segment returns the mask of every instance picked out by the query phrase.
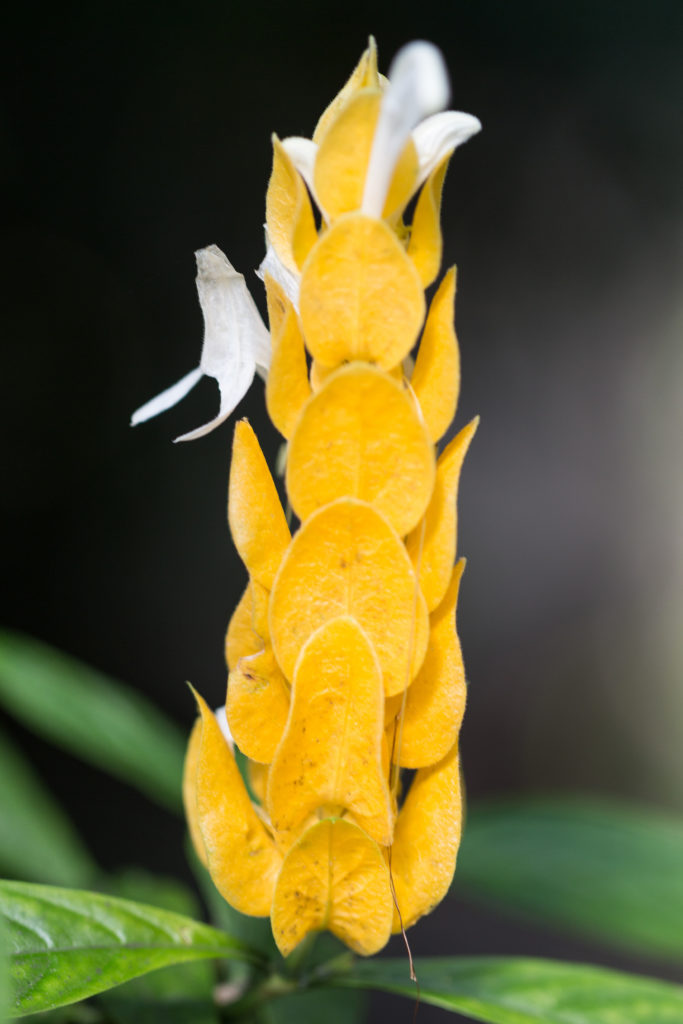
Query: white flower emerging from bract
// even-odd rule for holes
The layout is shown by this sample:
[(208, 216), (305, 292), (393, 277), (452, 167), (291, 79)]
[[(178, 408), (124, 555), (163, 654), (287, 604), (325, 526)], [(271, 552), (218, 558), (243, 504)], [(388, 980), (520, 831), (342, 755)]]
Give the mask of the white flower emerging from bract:
[(248, 390), (257, 369), (266, 373), (270, 364), (271, 354), (270, 337), (246, 285), (244, 276), (236, 271), (218, 247), (213, 245), (195, 252), (198, 271), (196, 283), (205, 326), (203, 347), (199, 367), (137, 410), (131, 418), (131, 426), (146, 421), (176, 404), (194, 387), (204, 374), (217, 380), (220, 391), (220, 410), (218, 416), (206, 424), (175, 439), (179, 441), (193, 440), (206, 434), (225, 421)]
[(392, 62), (376, 128), (366, 178), (361, 211), (370, 216), (380, 218), (397, 161), (411, 133), (417, 149), (420, 169), (418, 187), (443, 158), (481, 129), (480, 121), (471, 115), (460, 112), (439, 113), (449, 100), (450, 92), (447, 70), (441, 52), (432, 43), (417, 41), (402, 47)]

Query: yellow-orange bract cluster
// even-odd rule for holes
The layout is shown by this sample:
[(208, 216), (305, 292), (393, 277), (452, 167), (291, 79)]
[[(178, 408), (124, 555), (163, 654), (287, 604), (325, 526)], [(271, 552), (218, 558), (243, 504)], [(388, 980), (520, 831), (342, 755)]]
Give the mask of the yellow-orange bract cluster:
[[(288, 442), (286, 485), (289, 502), (301, 525), (292, 536), (257, 438), (246, 420), (236, 425), (229, 487), (229, 521), (235, 544), (249, 574), (249, 584), (230, 622), (226, 645), (229, 674), (226, 709), (231, 735), (248, 760), (253, 803), (219, 724), (202, 699), (187, 755), (184, 795), (192, 838), (218, 889), (233, 906), (248, 915), (270, 915), (276, 943), (285, 956), (312, 930), (329, 929), (361, 955), (381, 950), (392, 932), (411, 925), (443, 899), (454, 873), (462, 816), (458, 740), (467, 691), (454, 614), (464, 562), (456, 561), (456, 499), (461, 466), (477, 422), (471, 422), (436, 456), (436, 446), (453, 420), (459, 387), (459, 356), (454, 327), (455, 269), (447, 272), (426, 311), (425, 290), (436, 278), (441, 262), (440, 197), (448, 154), (421, 186), (410, 229), (403, 222), (404, 209), (418, 186), (418, 156), (410, 139), (395, 167), (381, 220), (361, 212), (364, 182), (383, 91), (371, 45), (346, 86), (322, 116), (313, 139), (317, 147), (311, 187), (324, 218), (318, 231), (307, 186), (282, 143), (275, 139), (273, 171), (267, 195), (267, 230), (278, 260), (300, 280), (298, 307), (272, 277), (265, 275), (273, 353), (266, 388), (268, 413)], [(418, 769), (399, 810), (399, 768)], [(420, 339), (412, 373), (406, 361)]]

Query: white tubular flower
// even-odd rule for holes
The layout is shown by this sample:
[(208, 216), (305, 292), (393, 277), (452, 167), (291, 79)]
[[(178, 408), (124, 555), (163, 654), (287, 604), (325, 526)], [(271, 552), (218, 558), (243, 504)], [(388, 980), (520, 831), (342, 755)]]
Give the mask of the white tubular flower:
[(417, 147), (420, 166), (420, 185), (443, 157), (482, 128), (477, 118), (457, 112), (438, 113), (447, 104), (450, 94), (448, 77), (442, 54), (432, 43), (417, 41), (402, 47), (392, 62), (376, 128), (365, 182), (362, 211), (369, 216), (380, 218), (396, 163), (411, 133)]
[(391, 178), (397, 161), (412, 131), (420, 121), (442, 109), (448, 101), (450, 93), (447, 73), (442, 55), (434, 45), (423, 41), (416, 41), (402, 48), (395, 57), (389, 71), (389, 83), (383, 96), (368, 167), (361, 212), (374, 217), (381, 217)]
[(215, 377), (220, 388), (220, 410), (218, 416), (206, 424), (175, 439), (179, 441), (193, 440), (205, 435), (226, 420), (248, 389), (258, 368), (267, 371), (271, 357), (270, 337), (246, 285), (244, 276), (236, 271), (218, 247), (213, 245), (195, 252), (198, 271), (196, 280), (199, 299), (205, 323), (204, 340), (199, 367), (137, 410), (131, 418), (131, 425), (136, 425), (157, 415), (179, 402), (204, 375)]

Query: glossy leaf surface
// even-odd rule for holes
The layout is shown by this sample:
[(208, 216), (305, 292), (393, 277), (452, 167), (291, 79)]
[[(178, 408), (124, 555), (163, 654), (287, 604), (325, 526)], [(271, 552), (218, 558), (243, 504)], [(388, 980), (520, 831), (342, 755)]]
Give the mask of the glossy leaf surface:
[[(625, 974), (597, 967), (526, 958), (436, 958), (417, 961), (415, 966), (420, 988), (421, 1001), (487, 1024), (635, 1024), (670, 1024), (683, 1018), (683, 987), (644, 977)], [(416, 998), (416, 987), (410, 980), (405, 958), (358, 962), (343, 979), (343, 983), (352, 987), (373, 988)]]
[(0, 887), (0, 909), (9, 934), (10, 970), (14, 993), (14, 1015), (19, 1016), (75, 1002), (158, 968), (186, 961), (218, 957), (246, 961), (256, 959), (250, 949), (224, 933), (180, 915), (141, 904), (93, 893), (13, 882), (1, 882)]

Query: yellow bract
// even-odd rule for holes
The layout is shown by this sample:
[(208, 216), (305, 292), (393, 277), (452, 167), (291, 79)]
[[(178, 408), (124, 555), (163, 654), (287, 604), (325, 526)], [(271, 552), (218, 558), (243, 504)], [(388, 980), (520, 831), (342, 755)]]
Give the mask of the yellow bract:
[(250, 800), (231, 751), (214, 716), (200, 696), (195, 694), (201, 718), (201, 734), (197, 759), (196, 792), (197, 822), (205, 848), (212, 879), (223, 896), (240, 912), (255, 916), (269, 915), (276, 879), (283, 860), (269, 833)]
[(456, 742), (465, 710), (466, 694), (465, 674), (460, 643), (457, 635), (455, 615), (460, 582), (465, 563), (462, 559), (454, 567), (450, 584), (443, 600), (430, 619), (430, 639), (423, 665), (407, 692), (401, 725), (396, 727), (400, 742), (395, 759), (402, 767), (417, 768), (434, 764), (442, 759)]
[(273, 135), (273, 167), (266, 196), (266, 219), (269, 239), (282, 263), (292, 272), (297, 273), (303, 264), (317, 237), (317, 233), (311, 204), (305, 184), (279, 139)]
[[(443, 760), (434, 766), (420, 769), (416, 774), (405, 802), (399, 814), (391, 854), (391, 868), (397, 903), (400, 908), (403, 926), (408, 927), (434, 908), (446, 894), (453, 878), (462, 827), (462, 802), (458, 748), (456, 743)], [(399, 914), (395, 914), (392, 931), (400, 931)]]
[(458, 345), (453, 322), (456, 280), (456, 270), (452, 267), (445, 276), (432, 301), (418, 351), (411, 380), (411, 385), (421, 408), (426, 428), (432, 441), (436, 443), (446, 431), (455, 414), (460, 384), (460, 362)]
[(423, 287), (427, 288), (436, 278), (440, 269), (442, 248), (442, 238), (440, 224), (441, 198), (444, 180), (450, 158), (449, 154), (435, 169), (430, 175), (422, 188), (415, 209), (407, 251), (418, 271)]
[(229, 487), (228, 515), (231, 532), (236, 547), (251, 576), (265, 588), (270, 589), (279, 564), (290, 540), (290, 533), (273, 480), (255, 434), (246, 420), (240, 420), (235, 429)]
[(479, 423), (478, 416), (458, 434), (443, 451), (437, 463), (436, 483), (425, 517), (425, 529), (418, 527), (407, 537), (406, 546), (418, 574), (420, 585), (430, 611), (434, 610), (440, 603), (447, 589), (456, 552), (457, 514), (457, 493), (460, 474), (465, 455)]
[(385, 222), (357, 213), (341, 216), (317, 242), (303, 268), (300, 289), (300, 313), (307, 347), (313, 358), (328, 366), (355, 359), (367, 360), (387, 370), (400, 362), (412, 348), (421, 327), (425, 309), (424, 295), (418, 273), (395, 234)]
[(434, 483), (435, 462), (433, 449), (413, 401), (402, 386), (385, 373), (361, 363), (355, 363), (335, 371), (306, 405), (290, 443), (286, 478), (288, 495), (295, 512), (303, 521), (318, 508), (341, 496), (353, 496), (369, 503), (387, 518), (399, 535), (404, 535), (417, 524), (427, 507)]
[(306, 830), (296, 844), (287, 853), (276, 886), (272, 908), (272, 924), (274, 936), (281, 953), (286, 956), (311, 932), (327, 928), (360, 955), (372, 955), (387, 943), (391, 929), (393, 906), (389, 874), (379, 847), (358, 826), (342, 819), (326, 819)]
[(370, 642), (354, 619), (342, 617), (328, 621), (312, 634), (302, 649), (294, 671), (291, 710), (285, 731), (272, 763), (267, 790), (267, 809), (276, 831), (292, 831), (320, 806), (351, 811), (359, 825), (376, 841), (385, 845), (391, 842), (393, 825), (388, 784), (382, 772), (381, 751), (384, 695), (380, 667)]
[(196, 780), (199, 763), (202, 724), (200, 719), (197, 719), (191, 731), (184, 762), (182, 792), (184, 809), (192, 842), (198, 857), (204, 866), (208, 868), (208, 859), (199, 826), (196, 795)]
[(252, 624), (255, 635), (259, 638), (261, 642), (255, 653), (263, 648), (269, 639), (268, 614), (268, 607), (270, 595), (270, 591), (256, 580), (254, 577), (250, 578), (249, 589), (252, 600)]
[(263, 648), (263, 639), (255, 630), (253, 624), (253, 605), (250, 586), (248, 584), (231, 618), (226, 635), (225, 648), (225, 656), (228, 669), (234, 668), (242, 657), (257, 653)]
[(380, 87), (382, 76), (378, 75), (377, 62), (377, 50), (374, 38), (370, 37), (368, 47), (362, 55), (359, 62), (343, 87), (327, 107), (319, 119), (312, 137), (314, 142), (319, 144), (326, 130), (339, 111), (353, 94), (362, 89), (369, 88), (376, 88)]
[(286, 677), (292, 679), (296, 661), (303, 646), (313, 632), (329, 620), (342, 615), (353, 616), (369, 638), (381, 665), (385, 693), (389, 696), (403, 690), (416, 673), (424, 658), (428, 636), (427, 611), (404, 546), (386, 519), (370, 505), (352, 498), (342, 498), (324, 507), (307, 519), (292, 541), (283, 560), (271, 593), (269, 616), (270, 633), (275, 654)]
[[(302, 408), (311, 393), (304, 342), (297, 314), (290, 301), (282, 294), (285, 304), (285, 311), (276, 331), (271, 330), (272, 348), (272, 357), (266, 384), (266, 405), (271, 419), (284, 438), (290, 437)], [(275, 300), (268, 305), (277, 309), (280, 303)]]
[(240, 750), (249, 758), (258, 762), (269, 764), (282, 737), (289, 712), (289, 690), (270, 647), (266, 647), (263, 651), (242, 659), (230, 673), (227, 692), (226, 713), (231, 733)]
[[(332, 220), (345, 213), (359, 210), (362, 203), (366, 176), (382, 95), (381, 90), (377, 87), (358, 90), (340, 108), (322, 136), (315, 163), (314, 176), (315, 193), (325, 214)], [(396, 165), (385, 203), (383, 216), (388, 220), (403, 209), (415, 189), (418, 171), (417, 153), (413, 141), (409, 139)]]

